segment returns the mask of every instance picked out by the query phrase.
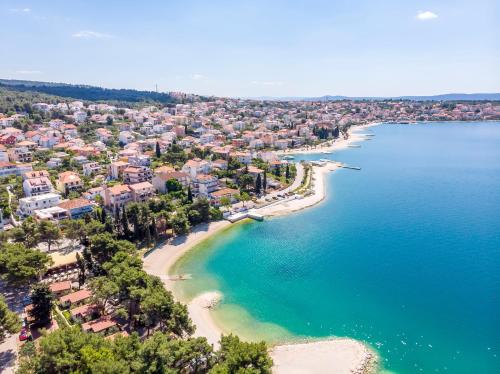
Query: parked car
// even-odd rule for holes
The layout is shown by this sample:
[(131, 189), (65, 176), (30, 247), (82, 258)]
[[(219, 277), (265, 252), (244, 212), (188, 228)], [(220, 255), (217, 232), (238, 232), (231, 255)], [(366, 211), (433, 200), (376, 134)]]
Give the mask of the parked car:
[(22, 341), (30, 340), (31, 339), (31, 335), (28, 329), (24, 327), (23, 327), (20, 332), (19, 336), (19, 340)]

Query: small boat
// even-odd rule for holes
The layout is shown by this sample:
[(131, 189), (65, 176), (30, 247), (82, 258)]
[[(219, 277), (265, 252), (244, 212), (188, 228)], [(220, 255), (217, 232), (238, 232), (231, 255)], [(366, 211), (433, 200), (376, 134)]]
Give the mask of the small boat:
[(294, 160), (295, 158), (295, 157), (291, 155), (288, 155), (281, 157), (285, 160)]
[(328, 151), (324, 151), (321, 153), (326, 154), (331, 154), (334, 152)]

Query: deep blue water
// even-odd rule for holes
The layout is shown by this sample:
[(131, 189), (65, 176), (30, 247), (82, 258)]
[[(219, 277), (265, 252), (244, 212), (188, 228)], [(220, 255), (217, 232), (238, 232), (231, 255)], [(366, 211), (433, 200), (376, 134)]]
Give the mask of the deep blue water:
[(328, 175), (327, 199), (320, 205), (289, 216), (239, 226), (208, 243), (204, 251), (180, 265), (184, 271), (204, 275), (186, 287), (209, 288), (215, 285), (225, 294), (224, 304), (241, 306), (257, 321), (281, 326), (295, 336), (346, 336), (366, 341), (380, 352), (384, 369), (399, 373), (500, 373), (500, 123), (441, 123), (414, 125), (383, 125), (370, 129), (376, 135), (373, 140), (362, 142), (360, 149), (352, 148), (329, 155), (304, 156), (309, 159), (330, 158), (363, 168), (360, 172), (344, 169)]

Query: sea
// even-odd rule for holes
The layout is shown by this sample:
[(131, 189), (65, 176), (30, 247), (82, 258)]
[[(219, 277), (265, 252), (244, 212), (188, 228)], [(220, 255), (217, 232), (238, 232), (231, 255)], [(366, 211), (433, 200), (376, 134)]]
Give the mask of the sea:
[(360, 148), (349, 148), (329, 154), (296, 155), (296, 161), (326, 158), (362, 168), (358, 170), (342, 169), (327, 175), (326, 199), (318, 205), (290, 215), (237, 224), (193, 249), (176, 264), (171, 272), (192, 274), (192, 280), (177, 283), (177, 291), (185, 301), (204, 291), (219, 290), (225, 297), (213, 314), (217, 322), (247, 339), (264, 339), (271, 344), (336, 336), (353, 338), (364, 342), (377, 352), (380, 358), (380, 371), (386, 373), (500, 373), (500, 122), (434, 122), (413, 124), (384, 124), (362, 130), (374, 136), (359, 143)]

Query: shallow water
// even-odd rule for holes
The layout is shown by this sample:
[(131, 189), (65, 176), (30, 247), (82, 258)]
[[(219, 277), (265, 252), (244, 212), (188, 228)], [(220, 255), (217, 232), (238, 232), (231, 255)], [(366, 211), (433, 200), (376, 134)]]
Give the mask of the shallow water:
[(380, 353), (384, 369), (397, 373), (432, 372), (469, 373), (494, 373), (500, 371), (500, 123), (441, 123), (414, 125), (382, 125), (369, 130), (376, 135), (373, 140), (362, 142), (360, 148), (350, 148), (330, 155), (298, 156), (307, 159), (331, 158), (362, 168), (361, 172), (343, 169), (328, 175), (327, 199), (318, 206), (284, 217), (238, 225), (198, 247), (177, 263), (175, 272), (193, 273), (193, 280), (179, 284), (186, 299), (204, 290), (219, 289), (224, 295), (224, 301), (214, 315), (243, 336), (264, 338), (272, 342), (304, 337), (346, 336), (366, 341)]

